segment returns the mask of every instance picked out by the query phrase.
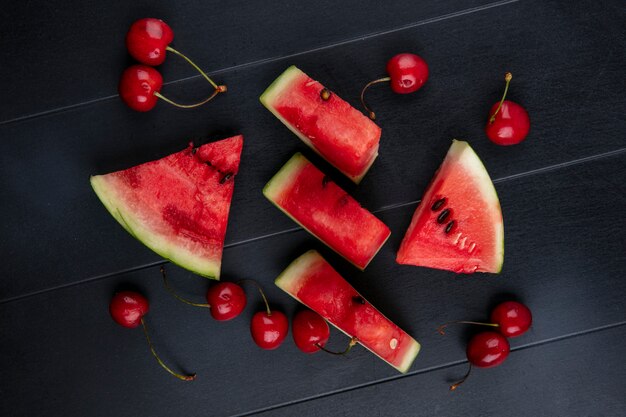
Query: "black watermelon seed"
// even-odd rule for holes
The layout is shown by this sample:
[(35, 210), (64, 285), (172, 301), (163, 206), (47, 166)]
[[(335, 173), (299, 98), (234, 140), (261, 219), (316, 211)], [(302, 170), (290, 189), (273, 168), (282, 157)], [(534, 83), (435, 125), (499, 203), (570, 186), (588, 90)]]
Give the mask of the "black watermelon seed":
[(445, 204), (446, 200), (446, 198), (442, 198), (434, 202), (431, 208), (432, 211), (437, 211)]
[(450, 210), (448, 209), (444, 209), (437, 218), (437, 222), (440, 224), (443, 224), (446, 220), (448, 217), (450, 213)]
[(232, 173), (228, 173), (223, 176), (225, 177), (222, 177), (219, 183), (222, 184), (223, 184), (233, 176), (233, 174)]
[(326, 175), (325, 174), (322, 180), (322, 187), (325, 188), (327, 184), (331, 181), (330, 177), (329, 177)]
[(360, 296), (354, 296), (353, 299), (354, 302), (360, 304), (364, 304), (366, 303), (364, 299)]
[(445, 229), (445, 233), (447, 234), (451, 231), (455, 224), (455, 223), (454, 219), (447, 224), (447, 225)]
[(327, 101), (329, 100), (331, 96), (331, 92), (327, 88), (323, 88), (320, 93), (320, 96), (322, 100)]

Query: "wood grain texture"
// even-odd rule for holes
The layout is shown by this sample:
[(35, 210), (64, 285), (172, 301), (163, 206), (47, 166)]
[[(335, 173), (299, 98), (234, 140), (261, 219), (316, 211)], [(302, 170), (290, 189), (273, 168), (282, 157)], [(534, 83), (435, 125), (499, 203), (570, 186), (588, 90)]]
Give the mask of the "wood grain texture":
[[(426, 0), (417, 4), (408, 0), (393, 0), (382, 3), (371, 2), (366, 8), (357, 0), (337, 2), (326, 0), (306, 3), (289, 0), (271, 1), (212, 1), (184, 0), (173, 3), (163, 0), (118, 1), (106, 2), (92, 0), (63, 2), (34, 1), (10, 2), (0, 13), (0, 36), (4, 57), (0, 72), (3, 88), (3, 102), (0, 108), (0, 122), (117, 95), (118, 78), (124, 68), (133, 62), (126, 52), (124, 38), (131, 23), (139, 18), (156, 17), (165, 20), (175, 31), (174, 47), (188, 55), (209, 73), (227, 68), (301, 52), (374, 33), (497, 2), (493, 0)], [(167, 83), (197, 75), (193, 69), (178, 58), (171, 57), (160, 68)]]
[[(626, 339), (626, 325), (596, 333), (587, 334), (528, 349), (514, 351), (501, 367), (483, 370), (474, 370), (470, 379), (453, 394), (446, 387), (465, 373), (467, 364), (458, 365), (421, 375), (411, 376), (291, 406), (254, 415), (261, 417), (271, 417), (304, 415), (314, 417), (367, 415), (372, 416), (436, 416), (447, 417), (464, 415), (489, 417), (504, 416), (518, 417), (535, 416), (565, 417), (576, 416), (622, 416), (626, 414), (623, 385), (613, 383), (626, 378), (626, 363), (623, 359), (623, 343)], [(575, 393), (586, 393), (580, 396), (571, 395)]]
[[(624, 64), (626, 57), (625, 11), (621, 0), (568, 2), (532, 0), (491, 3), (487, 0), (356, 2), (228, 2), (79, 2), (62, 3), (34, 1), (3, 5), (0, 18), (2, 100), (0, 104), (0, 231), (0, 416), (96, 416), (247, 415), (269, 408), (268, 415), (456, 415), (620, 416), (626, 413), (623, 396), (626, 244), (623, 213), (626, 206), (626, 115)], [(290, 315), (299, 307), (271, 282), (291, 260), (311, 248), (316, 248), (373, 304), (422, 343), (423, 350), (406, 378), (359, 346), (346, 358), (301, 354), (289, 339), (278, 351), (267, 352), (255, 347), (249, 334), (249, 319), (262, 306), (254, 288), (247, 289), (251, 301), (243, 316), (229, 323), (215, 323), (206, 312), (178, 303), (163, 288), (158, 267), (164, 261), (134, 240), (109, 216), (89, 187), (88, 176), (124, 168), (180, 150), (191, 140), (198, 144), (239, 133), (246, 135), (241, 170), (237, 178), (223, 262), (223, 279), (255, 278), (263, 284), (274, 306)], [(505, 217), (505, 262), (502, 274), (465, 276), (395, 264), (395, 253), (419, 198), (454, 137), (469, 140), (494, 179)], [(383, 129), (380, 156), (360, 186), (356, 187), (308, 150), (258, 102), (258, 96), (285, 67), (294, 63), (357, 107), (361, 86), (382, 74), (389, 55), (408, 49), (426, 57), (432, 74), (424, 90), (402, 97), (382, 86), (367, 93)], [(301, 151), (392, 228), (392, 237), (363, 274), (297, 227), (262, 197), (261, 187), (295, 151)], [(160, 103), (149, 115), (127, 110), (115, 95), (117, 76), (130, 61), (122, 45), (128, 23), (147, 15), (161, 16), (176, 28), (175, 45), (229, 86), (229, 92), (203, 108), (185, 112)], [(434, 331), (441, 322), (458, 319), (485, 319), (494, 304), (510, 297), (530, 304), (536, 321), (529, 334), (511, 341), (515, 351), (503, 367), (479, 373), (452, 397), (445, 385), (464, 372), (465, 344), (476, 329), (457, 328), (443, 338)], [(152, 308), (147, 319), (158, 352), (174, 368), (199, 374), (197, 382), (183, 383), (167, 375), (151, 357), (140, 329), (126, 330), (112, 323), (106, 308), (113, 292), (125, 288), (139, 289), (149, 297)], [(532, 118), (532, 132), (525, 143), (508, 149), (490, 144), (482, 131), (491, 104), (500, 98), (504, 71), (515, 74), (509, 97), (526, 105)], [(163, 91), (180, 100), (204, 97), (208, 86), (179, 60), (170, 59), (162, 71), (170, 82)], [(171, 281), (185, 296), (202, 301), (209, 281), (167, 263)], [(331, 346), (345, 347), (346, 337), (333, 330)]]
[[(225, 323), (214, 322), (204, 310), (186, 306), (172, 298), (163, 288), (158, 268), (147, 269), (45, 293), (0, 305), (0, 316), (6, 325), (0, 326), (0, 369), (16, 378), (0, 378), (3, 400), (0, 404), (0, 415), (29, 415), (34, 409), (54, 415), (75, 416), (124, 415), (128, 409), (139, 410), (142, 415), (232, 415), (261, 409), (399, 377), (396, 371), (359, 346), (346, 358), (301, 354), (290, 339), (276, 351), (262, 351), (252, 343), (248, 328), (252, 313), (262, 307), (255, 289), (249, 287), (250, 305), (240, 319)], [(497, 187), (505, 215), (506, 254), (502, 275), (460, 276), (447, 272), (394, 264), (395, 253), (414, 206), (385, 212), (382, 217), (394, 234), (363, 274), (301, 231), (226, 249), (224, 279), (255, 278), (264, 286), (273, 305), (291, 315), (298, 305), (271, 282), (292, 259), (311, 248), (319, 249), (338, 271), (382, 312), (416, 338), (424, 346), (410, 373), (418, 373), (464, 360), (464, 344), (477, 329), (463, 328), (451, 329), (445, 338), (434, 330), (441, 323), (457, 319), (484, 320), (497, 302), (511, 298), (526, 302), (533, 310), (535, 324), (526, 336), (511, 340), (514, 349), (624, 321), (626, 237), (614, 228), (613, 221), (626, 205), (626, 195), (614, 194), (613, 204), (599, 211), (597, 202), (615, 191), (615, 179), (626, 175), (626, 155), (545, 174), (522, 178)], [(171, 363), (200, 375), (194, 383), (183, 383), (167, 375), (150, 356), (140, 330), (126, 330), (112, 323), (107, 310), (109, 298), (117, 288), (139, 288), (151, 301), (152, 309), (147, 317), (158, 351)], [(201, 301), (209, 281), (170, 265), (170, 279), (183, 295)], [(346, 344), (348, 338), (334, 331), (330, 343), (338, 349)], [(430, 401), (429, 390), (410, 393), (418, 404)], [(514, 381), (523, 385), (526, 374), (520, 371), (509, 374)], [(546, 359), (536, 366), (551, 369), (554, 363)]]
[[(321, 51), (226, 73), (222, 79), (230, 85), (229, 93), (200, 109), (186, 112), (160, 104), (151, 114), (136, 114), (114, 99), (65, 112), (0, 127), (0, 191), (5, 201), (2, 210), (4, 220), (0, 251), (6, 255), (0, 273), (15, 278), (0, 281), (0, 300), (159, 262), (160, 258), (127, 235), (103, 209), (88, 184), (89, 175), (121, 169), (182, 149), (191, 139), (200, 142), (222, 138), (240, 132), (246, 136), (240, 174), (237, 178), (227, 238), (227, 245), (290, 229), (295, 225), (275, 210), (261, 195), (261, 187), (295, 151), (301, 150), (371, 210), (417, 200), (445, 154), (452, 137), (468, 139), (486, 165), (494, 180), (625, 148), (623, 133), (626, 129), (623, 98), (614, 91), (626, 90), (626, 80), (623, 76), (624, 33), (616, 33), (618, 20), (607, 20), (602, 26), (589, 24), (607, 14), (611, 8), (590, 9), (587, 16), (557, 3), (538, 4), (521, 2)], [(375, 104), (383, 131), (380, 157), (358, 188), (306, 149), (284, 126), (260, 105), (257, 97), (288, 64), (296, 63), (357, 107), (360, 88), (369, 80), (380, 75), (389, 52), (407, 49), (423, 53), (431, 67), (431, 77), (423, 91), (408, 96), (392, 95), (385, 87), (371, 92), (370, 101)], [(490, 104), (498, 99), (502, 86), (500, 76), (508, 68), (516, 74), (510, 97), (530, 109), (533, 127), (527, 142), (510, 149), (493, 145), (485, 137), (482, 129)], [(177, 83), (181, 97), (206, 94), (206, 85), (200, 79)], [(546, 27), (559, 42), (545, 41)], [(555, 22), (550, 17), (558, 12), (559, 20)], [(525, 24), (510, 25), (521, 19)], [(568, 57), (577, 56), (574, 64)]]

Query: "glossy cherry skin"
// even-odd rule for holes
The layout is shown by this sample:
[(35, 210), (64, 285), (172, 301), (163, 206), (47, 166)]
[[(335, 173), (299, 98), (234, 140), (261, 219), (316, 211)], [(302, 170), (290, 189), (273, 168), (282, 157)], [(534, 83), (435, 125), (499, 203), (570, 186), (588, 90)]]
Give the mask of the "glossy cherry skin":
[(499, 145), (514, 145), (523, 141), (529, 133), (530, 127), (530, 119), (526, 110), (520, 105), (509, 100), (505, 100), (497, 114), (493, 123), (490, 121), (492, 116), (498, 107), (499, 102), (495, 103), (492, 107), (489, 113), (489, 119), (485, 128), (486, 134), (491, 141)]
[(132, 291), (123, 291), (115, 294), (111, 300), (109, 310), (111, 316), (115, 322), (124, 327), (131, 328), (137, 327), (141, 322), (142, 317), (149, 312), (149, 302), (144, 296), (139, 293)]
[(320, 315), (313, 311), (309, 310), (302, 310), (295, 315), (292, 321), (292, 336), (297, 347), (302, 351), (306, 353), (313, 353), (321, 350), (317, 345), (324, 346), (327, 342), (330, 336), (330, 332), (328, 324)]
[(498, 329), (505, 337), (514, 337), (519, 336), (527, 331), (530, 327), (532, 323), (532, 315), (530, 309), (523, 304), (513, 301), (509, 301), (499, 304), (492, 312), (490, 318), (490, 322), (498, 324)]
[(210, 313), (215, 320), (222, 321), (230, 320), (238, 316), (246, 306), (247, 300), (244, 290), (240, 285), (230, 282), (220, 282), (210, 287), (206, 295), (207, 302), (210, 306)]
[(253, 315), (251, 323), (251, 332), (254, 342), (260, 347), (267, 350), (272, 350), (278, 348), (282, 343), (286, 337), (288, 332), (288, 320), (285, 314), (279, 311), (272, 311), (270, 316), (266, 311), (260, 311)]
[(159, 19), (151, 18), (146, 18), (135, 21), (131, 26), (126, 37), (126, 46), (131, 56), (141, 63), (152, 66), (156, 66), (162, 64), (166, 57), (166, 48), (173, 40), (174, 34), (169, 25)]
[(160, 73), (154, 68), (142, 65), (133, 65), (126, 69), (122, 74), (118, 88), (121, 99), (131, 108), (136, 111), (145, 112), (151, 110), (156, 105), (158, 98), (154, 93), (160, 91), (163, 83), (163, 79)]
[(391, 88), (395, 93), (406, 94), (414, 92), (421, 88), (427, 80), (429, 75), (429, 69), (426, 61), (417, 55), (409, 53), (401, 53), (391, 58), (388, 62), (386, 68), (388, 75), (389, 73)]
[(466, 352), (468, 360), (472, 365), (483, 368), (495, 367), (501, 364), (506, 358), (510, 351), (510, 347), (506, 338), (500, 333), (492, 331), (485, 331), (473, 337), (468, 344)]

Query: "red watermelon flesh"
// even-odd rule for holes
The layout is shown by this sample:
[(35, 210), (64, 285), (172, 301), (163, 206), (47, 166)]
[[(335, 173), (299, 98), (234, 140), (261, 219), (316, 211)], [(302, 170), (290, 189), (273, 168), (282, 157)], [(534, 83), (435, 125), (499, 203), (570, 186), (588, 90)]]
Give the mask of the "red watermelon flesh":
[(291, 66), (273, 82), (263, 94), (260, 99), (264, 105), (305, 143), (343, 173), (357, 183), (361, 180), (377, 157), (381, 130), (377, 125), (333, 92), (327, 100), (322, 99), (321, 91), (326, 89), (322, 84), (312, 79), (296, 67)]
[(204, 276), (219, 279), (223, 247), (234, 184), (234, 178), (238, 170), (243, 141), (243, 136), (237, 136), (204, 145), (194, 149), (192, 144), (186, 149), (155, 161), (149, 162), (121, 171), (91, 177), (92, 187), (109, 212), (132, 235), (160, 255), (185, 268)]
[(295, 260), (275, 281), (276, 285), (285, 291), (297, 300), (318, 313), (337, 328), (349, 336), (358, 338), (358, 342), (401, 372), (406, 373), (420, 350), (420, 345), (409, 335), (388, 319), (366, 300), (342, 277), (330, 265), (317, 251), (309, 251)]
[(492, 182), (484, 166), (467, 142), (454, 141), (444, 161), (431, 182), (415, 212), (397, 255), (397, 263), (407, 264), (454, 271), (458, 273), (489, 272), (499, 273), (503, 265), (504, 243), (503, 220), (499, 200)]
[(263, 190), (264, 195), (286, 214), (308, 231), (359, 268), (364, 269), (374, 257), (390, 235), (388, 227), (363, 207), (302, 155), (297, 152), (268, 183)]

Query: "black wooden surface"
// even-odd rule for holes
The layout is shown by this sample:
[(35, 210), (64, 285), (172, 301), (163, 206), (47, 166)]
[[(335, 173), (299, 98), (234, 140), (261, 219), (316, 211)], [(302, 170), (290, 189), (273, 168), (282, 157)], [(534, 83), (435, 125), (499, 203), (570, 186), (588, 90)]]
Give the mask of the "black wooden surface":
[[(623, 216), (626, 206), (626, 76), (626, 13), (621, 1), (471, 1), (313, 2), (93, 2), (16, 2), (3, 8), (0, 23), (2, 105), (0, 109), (0, 194), (3, 198), (0, 285), (0, 415), (124, 416), (129, 415), (405, 415), (579, 415), (618, 416), (626, 414), (625, 307), (626, 234)], [(247, 327), (257, 300), (234, 322), (216, 323), (205, 312), (180, 304), (163, 290), (158, 269), (163, 261), (124, 232), (106, 212), (89, 187), (89, 175), (123, 168), (180, 150), (190, 140), (205, 142), (241, 132), (245, 135), (243, 158), (235, 189), (223, 262), (224, 279), (255, 278), (263, 284), (276, 307), (292, 313), (297, 305), (271, 282), (296, 255), (317, 247), (358, 290), (424, 345), (409, 375), (402, 376), (360, 347), (347, 358), (301, 354), (289, 340), (278, 351), (264, 352), (253, 344)], [(457, 276), (451, 273), (396, 265), (394, 256), (416, 203), (454, 137), (468, 139), (494, 178), (505, 218), (505, 263), (502, 275)], [(380, 157), (359, 187), (351, 184), (308, 150), (257, 101), (261, 92), (287, 65), (296, 64), (356, 106), (362, 84), (384, 74), (385, 59), (405, 49), (422, 54), (430, 65), (431, 77), (424, 89), (410, 96), (395, 96), (384, 86), (369, 92), (383, 130)], [(327, 250), (268, 203), (260, 193), (263, 185), (295, 150), (302, 150), (392, 228), (392, 237), (363, 274)], [(122, 45), (125, 31), (134, 18), (160, 16), (175, 27), (175, 45), (229, 86), (229, 92), (201, 109), (182, 111), (161, 103), (149, 114), (132, 113), (115, 96), (118, 75), (130, 61)], [(451, 319), (484, 319), (496, 302), (512, 296), (529, 304), (536, 317), (530, 333), (511, 342), (515, 351), (502, 367), (477, 373), (453, 395), (447, 391), (448, 380), (464, 373), (464, 345), (471, 333), (461, 328), (443, 337), (434, 332), (438, 324)], [(116, 288), (140, 288), (150, 298), (152, 309), (147, 318), (158, 349), (168, 362), (199, 374), (194, 383), (183, 383), (166, 375), (151, 358), (141, 332), (121, 329), (108, 317), (108, 301)], [(526, 143), (505, 149), (489, 143), (482, 130), (488, 109), (499, 97), (505, 70), (515, 73), (510, 97), (528, 107), (533, 125)], [(162, 67), (172, 97), (203, 97), (208, 87), (174, 56)], [(171, 278), (186, 296), (201, 299), (209, 282), (167, 263)], [(335, 332), (331, 341), (339, 347), (346, 338)]]

